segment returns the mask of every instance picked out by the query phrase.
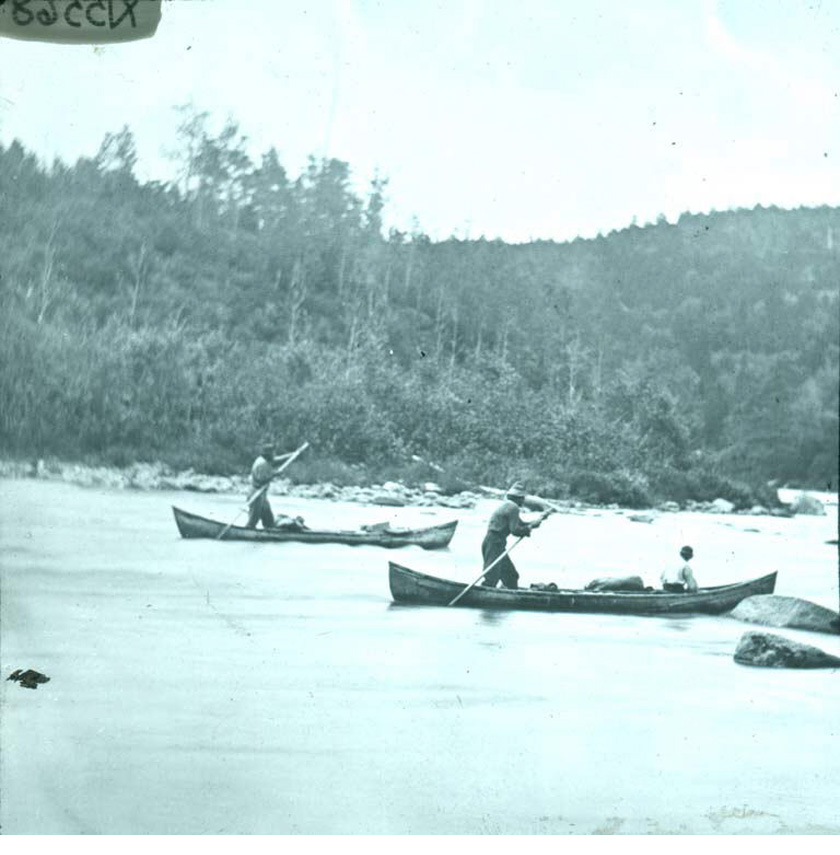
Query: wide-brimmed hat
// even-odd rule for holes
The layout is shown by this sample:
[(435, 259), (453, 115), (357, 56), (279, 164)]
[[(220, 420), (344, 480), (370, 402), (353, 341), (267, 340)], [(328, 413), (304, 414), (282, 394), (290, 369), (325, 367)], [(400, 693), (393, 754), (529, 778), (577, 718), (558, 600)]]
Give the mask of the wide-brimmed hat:
[(525, 498), (526, 494), (524, 486), (521, 482), (517, 481), (509, 488), (506, 494), (507, 498)]

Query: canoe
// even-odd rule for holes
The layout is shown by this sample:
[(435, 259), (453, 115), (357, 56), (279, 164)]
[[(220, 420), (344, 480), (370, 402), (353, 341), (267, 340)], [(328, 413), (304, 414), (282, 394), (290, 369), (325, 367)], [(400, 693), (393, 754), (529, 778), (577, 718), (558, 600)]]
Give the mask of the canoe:
[[(672, 593), (661, 591), (633, 592), (601, 592), (561, 589), (554, 591), (494, 588), (475, 586), (455, 605), (486, 609), (521, 610), (649, 615), (665, 615), (699, 613), (719, 614), (729, 611), (743, 599), (752, 595), (773, 593), (777, 576), (775, 572), (754, 580), (716, 587), (701, 588), (695, 593)], [(466, 583), (449, 581), (423, 574), (389, 561), (389, 580), (393, 600), (398, 603), (445, 606), (466, 587)]]
[[(370, 545), (394, 548), (410, 545), (418, 545), (426, 549), (437, 549), (447, 547), (453, 536), (457, 525), (456, 521), (422, 529), (394, 528), (386, 526), (373, 526), (368, 529), (348, 530), (319, 530), (315, 529), (293, 530), (276, 529), (278, 530), (252, 529), (241, 526), (231, 526), (221, 539), (227, 540), (267, 542), (337, 543), (355, 545)], [(175, 520), (182, 537), (218, 539), (228, 524), (190, 513), (173, 506)]]

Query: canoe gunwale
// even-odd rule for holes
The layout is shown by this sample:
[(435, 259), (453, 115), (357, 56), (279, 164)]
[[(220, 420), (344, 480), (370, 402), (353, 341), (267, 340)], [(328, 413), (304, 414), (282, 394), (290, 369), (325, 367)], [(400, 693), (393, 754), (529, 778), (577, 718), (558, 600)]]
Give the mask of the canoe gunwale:
[(172, 506), (176, 524), (182, 537), (189, 539), (216, 539), (223, 530), (227, 529), (221, 539), (257, 543), (279, 543), (292, 542), (316, 544), (323, 543), (338, 543), (350, 545), (367, 545), (395, 548), (410, 545), (418, 545), (426, 549), (446, 548), (451, 540), (458, 524), (457, 520), (419, 529), (335, 530), (308, 529), (302, 530), (277, 530), (253, 529), (235, 525), (228, 528), (225, 523), (207, 518)]
[[(474, 587), (459, 601), (459, 605), (480, 609), (646, 615), (690, 614), (695, 613), (720, 614), (729, 611), (743, 599), (754, 594), (773, 593), (777, 572), (759, 578), (736, 583), (699, 589), (697, 593), (673, 593), (662, 591), (638, 592), (598, 592), (575, 589), (561, 589), (554, 591)], [(465, 587), (465, 583), (442, 579), (415, 571), (394, 562), (389, 562), (389, 581), (394, 602), (401, 604), (446, 606)]]

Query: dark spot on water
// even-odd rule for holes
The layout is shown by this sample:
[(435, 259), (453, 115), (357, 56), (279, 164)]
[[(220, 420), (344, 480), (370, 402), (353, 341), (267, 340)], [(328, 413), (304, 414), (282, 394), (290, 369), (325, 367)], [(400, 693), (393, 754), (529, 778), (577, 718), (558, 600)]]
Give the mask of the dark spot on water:
[(31, 669), (22, 670), (18, 669), (8, 676), (6, 681), (17, 681), (21, 687), (36, 690), (39, 685), (50, 681), (50, 678), (43, 674)]

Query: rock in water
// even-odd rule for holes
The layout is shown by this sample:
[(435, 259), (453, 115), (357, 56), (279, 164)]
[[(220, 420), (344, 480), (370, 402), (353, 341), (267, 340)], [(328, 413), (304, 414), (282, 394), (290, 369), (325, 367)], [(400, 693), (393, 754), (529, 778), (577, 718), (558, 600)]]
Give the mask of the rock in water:
[(840, 668), (840, 658), (829, 654), (816, 647), (795, 642), (773, 634), (752, 631), (743, 634), (734, 653), (734, 660), (740, 664), (761, 667), (784, 668)]
[(733, 512), (735, 507), (733, 503), (723, 498), (716, 498), (711, 504), (710, 510), (715, 513), (719, 513), (728, 514)]
[(22, 687), (32, 689), (37, 689), (38, 684), (49, 682), (50, 678), (43, 674), (34, 670), (30, 669), (25, 670), (17, 669), (6, 679), (8, 680), (17, 681)]
[(731, 617), (746, 622), (776, 627), (786, 627), (821, 632), (836, 633), (840, 632), (840, 614), (811, 602), (793, 597), (773, 595), (755, 595), (745, 599), (730, 613)]
[(405, 506), (406, 502), (405, 499), (395, 495), (385, 493), (381, 493), (373, 496), (371, 500), (372, 503), (377, 505), (399, 507)]
[(814, 497), (803, 493), (796, 498), (790, 509), (796, 514), (825, 516), (826, 512), (825, 508), (822, 502)]

